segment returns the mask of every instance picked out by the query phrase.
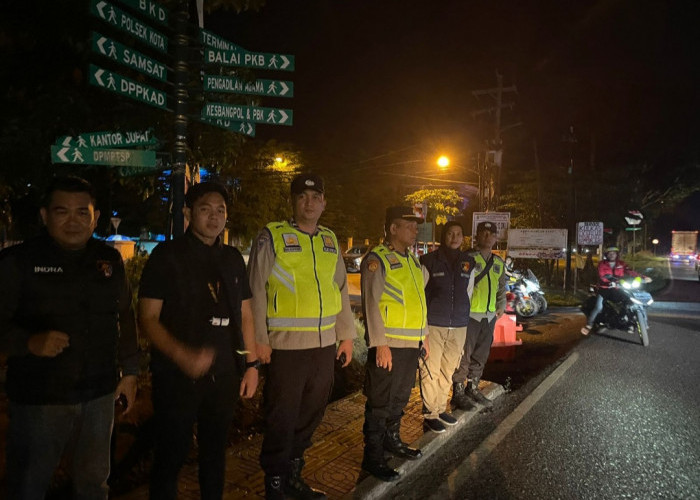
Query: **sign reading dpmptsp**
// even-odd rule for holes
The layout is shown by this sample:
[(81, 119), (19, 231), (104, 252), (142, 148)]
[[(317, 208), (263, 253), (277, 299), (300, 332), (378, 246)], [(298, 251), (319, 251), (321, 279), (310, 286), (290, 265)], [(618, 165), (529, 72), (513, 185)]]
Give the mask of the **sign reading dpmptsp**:
[(156, 163), (156, 151), (138, 150), (106, 149), (82, 148), (57, 146), (51, 146), (52, 159), (52, 163), (122, 166), (147, 167), (155, 168)]
[(241, 122), (248, 122), (291, 126), (293, 123), (293, 111), (288, 109), (268, 108), (252, 106), (235, 105), (224, 103), (206, 103), (202, 110), (201, 115), (202, 119), (226, 119)]
[(166, 36), (143, 23), (141, 21), (109, 3), (103, 0), (92, 0), (90, 10), (93, 15), (100, 18), (112, 26), (135, 37), (141, 41), (158, 50), (164, 53), (168, 53), (168, 40)]
[(142, 102), (161, 109), (167, 110), (167, 100), (165, 92), (160, 91), (151, 87), (132, 80), (116, 73), (111, 72), (91, 64), (89, 68), (90, 76), (90, 84), (94, 85)]
[(165, 65), (148, 57), (143, 54), (112, 39), (94, 32), (92, 34), (92, 50), (128, 67), (154, 78), (164, 82), (167, 81), (167, 69)]

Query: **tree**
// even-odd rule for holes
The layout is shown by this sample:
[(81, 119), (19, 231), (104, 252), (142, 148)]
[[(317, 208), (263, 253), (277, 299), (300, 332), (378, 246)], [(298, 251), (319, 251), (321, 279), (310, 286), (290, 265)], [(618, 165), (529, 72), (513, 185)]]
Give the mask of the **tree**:
[(449, 219), (458, 215), (459, 211), (458, 205), (461, 203), (462, 199), (456, 191), (451, 189), (421, 189), (404, 197), (406, 201), (413, 204), (426, 204), (429, 212), (434, 214), (431, 219), (438, 225), (445, 224)]

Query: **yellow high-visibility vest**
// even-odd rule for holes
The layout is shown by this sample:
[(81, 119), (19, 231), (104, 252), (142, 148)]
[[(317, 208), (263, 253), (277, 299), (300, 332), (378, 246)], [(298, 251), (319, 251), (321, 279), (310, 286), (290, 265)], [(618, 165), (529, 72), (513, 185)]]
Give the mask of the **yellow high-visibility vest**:
[(266, 226), (271, 235), (275, 252), (275, 263), (266, 285), (268, 327), (269, 331), (323, 331), (335, 327), (336, 317), (342, 307), (340, 290), (334, 278), (337, 265), (339, 248), (336, 236), (332, 231), (320, 225), (315, 235), (310, 235), (299, 230), (288, 222), (274, 222)]
[[(496, 301), (500, 276), (504, 273), (505, 264), (500, 257), (493, 255), (494, 262), (488, 272), (475, 286), (472, 295), (470, 312), (477, 313), (496, 312)], [(474, 273), (477, 277), (485, 268), (487, 263), (479, 251), (473, 254), (475, 261)]]
[(389, 338), (420, 341), (425, 337), (427, 322), (427, 308), (424, 290), (425, 286), (421, 267), (417, 258), (408, 250), (405, 257), (384, 245), (379, 245), (372, 250), (383, 262), (386, 274), (385, 287), (379, 302), (379, 307), (385, 328), (385, 335)]

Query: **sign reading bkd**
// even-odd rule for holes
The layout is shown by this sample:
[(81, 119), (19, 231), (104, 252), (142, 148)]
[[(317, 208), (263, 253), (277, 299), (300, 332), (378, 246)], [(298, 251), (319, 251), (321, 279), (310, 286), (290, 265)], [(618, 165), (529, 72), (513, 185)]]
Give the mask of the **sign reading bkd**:
[(577, 244), (583, 246), (595, 246), (603, 244), (604, 227), (602, 222), (579, 222), (577, 225)]

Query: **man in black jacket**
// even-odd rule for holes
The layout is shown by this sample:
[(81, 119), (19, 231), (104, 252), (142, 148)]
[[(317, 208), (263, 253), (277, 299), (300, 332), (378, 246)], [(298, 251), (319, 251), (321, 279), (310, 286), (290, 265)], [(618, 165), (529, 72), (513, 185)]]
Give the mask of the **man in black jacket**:
[(227, 435), (233, 416), (237, 396), (251, 398), (257, 389), (259, 364), (256, 353), (250, 290), (243, 258), (236, 248), (222, 244), (220, 237), (227, 218), (226, 202), (228, 197), (224, 186), (213, 181), (194, 185), (187, 193), (184, 211), (189, 227), (183, 236), (156, 246), (143, 271), (139, 292), (139, 323), (153, 344), (151, 362), (154, 414), (157, 429), (154, 461), (150, 485), (150, 499), (175, 499), (177, 495), (177, 476), (187, 457), (191, 442), (193, 426), (197, 422), (197, 433), (200, 489), (202, 499), (220, 499), (223, 494)]
[[(40, 212), (46, 231), (37, 237), (0, 253), (0, 331), (3, 351), (8, 354), (7, 389), (10, 419), (7, 446), (7, 469), (8, 499), (44, 498), (55, 469), (67, 444), (74, 443), (73, 461), (70, 469), (75, 498), (107, 498), (108, 488), (110, 439), (113, 422), (115, 397), (125, 396), (128, 411), (134, 404), (139, 360), (135, 323), (131, 305), (131, 296), (120, 253), (92, 237), (99, 215), (92, 186), (82, 179), (71, 177), (58, 177), (51, 182)], [(120, 383), (116, 358), (121, 362), (122, 376)]]

